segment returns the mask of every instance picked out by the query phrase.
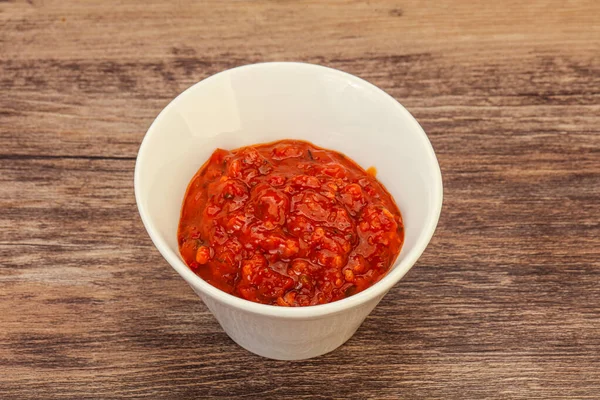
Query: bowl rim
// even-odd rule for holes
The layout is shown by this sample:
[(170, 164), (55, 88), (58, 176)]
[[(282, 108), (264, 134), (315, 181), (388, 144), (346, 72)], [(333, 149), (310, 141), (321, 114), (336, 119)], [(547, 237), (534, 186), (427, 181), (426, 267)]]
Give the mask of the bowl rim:
[[(441, 171), (433, 148), (425, 132), (413, 116), (393, 97), (378, 87), (363, 79), (343, 71), (321, 65), (299, 62), (265, 62), (240, 66), (222, 71), (208, 77), (192, 85), (178, 95), (159, 113), (146, 132), (139, 148), (135, 166), (134, 179), (134, 189), (137, 206), (142, 221), (153, 243), (163, 257), (195, 291), (198, 290), (215, 300), (231, 307), (255, 314), (286, 319), (313, 319), (338, 313), (358, 307), (378, 297), (382, 297), (411, 269), (428, 245), (436, 229), (443, 203), (443, 187)], [(333, 302), (319, 305), (298, 307), (285, 307), (256, 303), (227, 293), (211, 285), (193, 272), (170, 248), (156, 230), (152, 219), (145, 208), (140, 191), (140, 184), (142, 172), (140, 166), (146, 154), (149, 138), (156, 133), (161, 122), (168, 110), (175, 107), (187, 97), (192, 90), (197, 90), (209, 82), (239, 71), (266, 68), (312, 69), (322, 73), (336, 74), (370, 92), (382, 96), (396, 108), (399, 114), (412, 125), (412, 130), (423, 139), (430, 157), (426, 161), (431, 164), (435, 177), (432, 187), (432, 203), (426, 223), (415, 245), (394, 268), (379, 281), (365, 290), (347, 298)]]

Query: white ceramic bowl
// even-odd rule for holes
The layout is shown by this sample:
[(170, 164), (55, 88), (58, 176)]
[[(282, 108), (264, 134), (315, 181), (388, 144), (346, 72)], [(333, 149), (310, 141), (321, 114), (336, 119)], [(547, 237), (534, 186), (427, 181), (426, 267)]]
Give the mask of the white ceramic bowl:
[[(426, 135), (415, 119), (393, 98), (368, 82), (346, 73), (325, 67), (300, 63), (266, 63), (245, 66), (221, 72), (194, 85), (177, 97), (160, 113), (147, 132), (139, 150), (135, 172), (135, 195), (141, 218), (153, 242), (162, 255), (202, 299), (228, 335), (239, 345), (256, 354), (275, 359), (304, 359), (330, 352), (348, 340), (371, 311), (395, 283), (399, 281), (414, 264), (428, 245), (436, 227), (442, 204), (442, 178), (434, 152)], [(378, 177), (395, 199), (402, 213), (405, 225), (405, 243), (395, 265), (381, 281), (364, 291), (343, 300), (323, 305), (293, 308), (257, 304), (225, 293), (205, 282), (186, 266), (178, 252), (177, 231), (183, 198), (189, 181), (217, 147), (231, 149), (280, 139), (300, 139), (344, 153), (365, 168), (375, 165)]]

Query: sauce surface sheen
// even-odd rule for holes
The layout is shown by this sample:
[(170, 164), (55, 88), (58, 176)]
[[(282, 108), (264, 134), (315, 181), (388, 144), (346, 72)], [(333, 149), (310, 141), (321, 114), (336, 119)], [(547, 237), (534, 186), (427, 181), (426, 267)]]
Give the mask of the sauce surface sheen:
[(401, 214), (392, 197), (374, 176), (374, 169), (364, 170), (347, 157), (337, 152), (320, 148), (309, 143), (295, 140), (284, 140), (272, 143), (245, 147), (230, 151), (217, 149), (190, 182), (184, 199), (178, 233), (179, 250), (186, 264), (201, 278), (223, 291), (254, 302), (283, 306), (305, 306), (327, 303), (348, 297), (371, 286), (385, 275), (397, 257), (403, 244), (404, 232)]

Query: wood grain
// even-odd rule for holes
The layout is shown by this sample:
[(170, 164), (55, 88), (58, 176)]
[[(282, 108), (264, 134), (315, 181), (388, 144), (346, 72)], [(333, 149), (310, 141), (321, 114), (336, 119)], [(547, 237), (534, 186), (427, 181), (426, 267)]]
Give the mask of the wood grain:
[[(0, 398), (103, 398), (396, 399), (400, 398), (479, 399), (597, 399), (600, 391), (600, 71), (600, 3), (596, 1), (511, 1), (480, 4), (464, 1), (202, 1), (198, 2), (30, 0), (0, 2)], [(153, 117), (178, 93), (199, 80), (221, 70), (243, 64), (272, 60), (296, 60), (328, 65), (361, 76), (388, 91), (412, 112), (427, 132), (440, 160), (445, 186), (444, 208), (436, 235), (418, 264), (386, 297), (347, 345), (326, 356), (301, 362), (280, 362), (259, 358), (235, 346), (199, 300), (154, 249), (138, 217), (133, 194), (133, 170), (138, 146)]]

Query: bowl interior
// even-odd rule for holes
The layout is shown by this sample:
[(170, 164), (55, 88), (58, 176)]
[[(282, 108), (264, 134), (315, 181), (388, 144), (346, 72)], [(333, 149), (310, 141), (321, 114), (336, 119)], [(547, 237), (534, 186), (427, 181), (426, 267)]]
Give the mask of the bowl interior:
[(268, 63), (247, 66), (222, 72), (191, 87), (165, 108), (150, 128), (140, 149), (136, 166), (136, 198), (145, 224), (159, 250), (180, 259), (176, 236), (183, 196), (191, 178), (217, 147), (228, 149), (287, 138), (306, 140), (322, 147), (342, 152), (365, 168), (376, 166), (378, 178), (393, 196), (403, 215), (405, 226), (405, 243), (394, 267), (408, 270), (426, 246), (435, 227), (441, 206), (441, 175), (431, 145), (421, 128), (408, 112), (387, 94), (361, 79), (339, 71), (314, 65), (294, 63)]

